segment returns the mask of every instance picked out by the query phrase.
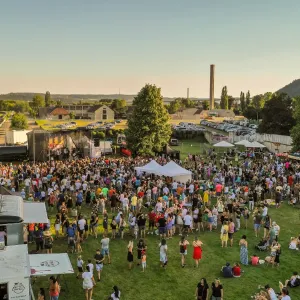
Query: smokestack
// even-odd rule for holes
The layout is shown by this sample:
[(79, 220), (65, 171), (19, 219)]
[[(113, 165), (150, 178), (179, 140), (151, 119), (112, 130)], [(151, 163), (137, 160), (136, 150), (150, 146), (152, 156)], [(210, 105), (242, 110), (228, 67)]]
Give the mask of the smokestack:
[(210, 65), (210, 110), (214, 109), (214, 77), (215, 69), (215, 65)]
[(187, 99), (189, 99), (189, 88), (187, 88)]

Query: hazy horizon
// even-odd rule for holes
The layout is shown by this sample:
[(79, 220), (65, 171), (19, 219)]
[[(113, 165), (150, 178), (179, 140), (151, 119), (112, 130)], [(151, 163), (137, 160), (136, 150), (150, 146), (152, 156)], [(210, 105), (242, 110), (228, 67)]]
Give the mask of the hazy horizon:
[(210, 64), (215, 64), (215, 98), (220, 97), (222, 86), (227, 85), (229, 94), (238, 97), (240, 92), (250, 90), (251, 95), (267, 92), (274, 92), (300, 77), (300, 39), (298, 39), (300, 0), (284, 0), (242, 2), (237, 0), (229, 0), (225, 2), (190, 0), (188, 4), (178, 0), (151, 1), (137, 0), (118, 1), (92, 0), (85, 2), (74, 0), (43, 2), (36, 0), (20, 1), (13, 0), (2, 3), (0, 13), (1, 36), (0, 79), (0, 94), (14, 92), (31, 92), (44, 93), (48, 90), (53, 94), (120, 94), (135, 95), (147, 83), (152, 83), (161, 88), (163, 97), (185, 97), (187, 88), (190, 87), (190, 97), (201, 98), (209, 98), (209, 72)]

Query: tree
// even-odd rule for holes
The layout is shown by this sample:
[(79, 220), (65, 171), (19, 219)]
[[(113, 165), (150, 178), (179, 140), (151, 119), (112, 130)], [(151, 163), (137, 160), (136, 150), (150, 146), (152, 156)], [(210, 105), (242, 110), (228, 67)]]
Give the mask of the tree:
[(75, 113), (74, 112), (70, 112), (69, 115), (70, 120), (71, 119), (75, 119)]
[(266, 102), (263, 109), (261, 110), (262, 120), (258, 130), (261, 133), (265, 133), (285, 135), (289, 135), (292, 128), (296, 123), (293, 114), (292, 99), (288, 95), (284, 94), (278, 94), (274, 93), (270, 100)]
[(163, 99), (160, 88), (158, 88), (154, 85), (146, 84), (140, 91), (133, 101), (133, 106), (134, 108), (131, 116), (128, 120), (127, 141), (130, 148), (135, 152), (142, 155), (152, 155), (157, 151), (161, 151), (164, 146), (168, 144), (171, 134), (171, 127), (169, 123), (169, 115), (164, 106)]
[(259, 115), (261, 111), (261, 110), (264, 106), (265, 100), (264, 95), (260, 94), (259, 95), (255, 95), (252, 99), (252, 105), (255, 110), (256, 114), (256, 117), (254, 117), (258, 120), (259, 119)]
[(122, 109), (126, 108), (127, 104), (126, 100), (122, 99), (115, 99), (112, 101), (111, 108), (118, 111), (120, 110), (124, 110)]
[(58, 99), (56, 102), (56, 106), (59, 107), (63, 106), (62, 105), (62, 100)]
[(209, 104), (208, 100), (206, 100), (202, 102), (203, 111), (204, 110), (208, 110), (209, 108)]
[(228, 109), (228, 97), (227, 86), (224, 86), (222, 89), (221, 97), (221, 101), (220, 103), (221, 109)]
[(233, 96), (229, 95), (228, 98), (228, 109), (232, 109), (234, 105), (235, 99)]
[(240, 96), (240, 107), (242, 112), (244, 112), (246, 107), (245, 99), (245, 95), (244, 92), (241, 91)]
[(11, 123), (11, 127), (12, 129), (23, 130), (28, 128), (28, 121), (25, 115), (21, 113), (16, 113), (12, 116)]
[(251, 101), (250, 91), (248, 90), (247, 94), (246, 95), (246, 107), (248, 107), (250, 105)]
[(291, 135), (293, 142), (293, 151), (298, 152), (300, 149), (300, 96), (298, 97), (293, 98), (294, 112), (294, 114), (293, 114), (296, 124), (291, 130)]
[(175, 101), (170, 102), (168, 109), (168, 111), (170, 114), (174, 114), (179, 111), (182, 106), (182, 104), (180, 100), (178, 99), (173, 100)]
[(45, 99), (40, 95), (35, 95), (32, 100), (32, 102), (30, 102), (30, 105), (35, 114), (37, 115), (40, 107), (44, 107), (45, 105)]
[(51, 102), (51, 96), (49, 91), (47, 91), (45, 95), (45, 106), (48, 107), (50, 106)]

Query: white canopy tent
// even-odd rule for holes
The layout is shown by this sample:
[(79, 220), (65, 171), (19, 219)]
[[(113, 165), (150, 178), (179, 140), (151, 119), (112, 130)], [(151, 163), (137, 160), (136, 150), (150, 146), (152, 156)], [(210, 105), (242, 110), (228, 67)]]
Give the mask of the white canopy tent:
[(67, 253), (57, 253), (53, 254), (37, 254), (29, 255), (30, 267), (31, 271), (31, 275), (36, 276), (54, 275), (63, 274), (73, 274), (74, 272), (73, 268), (68, 255)]
[(155, 161), (156, 160), (151, 160), (149, 163), (144, 166), (140, 167), (135, 167), (135, 169), (138, 175), (144, 172), (145, 173), (159, 175), (164, 175), (162, 174), (161, 174), (162, 166)]
[(0, 251), (0, 271), (1, 269), (0, 284), (3, 285), (7, 285), (8, 300), (14, 300), (18, 299), (23, 300), (30, 300), (30, 271), (28, 255), (28, 250), (27, 245), (21, 245), (7, 246), (4, 250)]
[(225, 148), (230, 147), (234, 147), (234, 145), (226, 141), (222, 141), (220, 142), (219, 142), (213, 145), (214, 147)]
[(265, 148), (266, 146), (256, 141), (250, 143), (245, 147), (250, 148)]
[(23, 207), (23, 219), (24, 223), (28, 224), (29, 223), (48, 223), (48, 219), (45, 203), (29, 202), (24, 202)]
[(252, 143), (247, 140), (242, 140), (236, 143), (235, 144), (235, 145), (239, 145), (247, 147), (247, 146), (251, 144)]
[(192, 176), (192, 172), (188, 170), (185, 169), (177, 164), (173, 161), (170, 161), (170, 162), (163, 166), (161, 170), (162, 171), (162, 175), (166, 176), (171, 177), (174, 179), (172, 180), (178, 181), (182, 183), (185, 183), (190, 180), (191, 182)]

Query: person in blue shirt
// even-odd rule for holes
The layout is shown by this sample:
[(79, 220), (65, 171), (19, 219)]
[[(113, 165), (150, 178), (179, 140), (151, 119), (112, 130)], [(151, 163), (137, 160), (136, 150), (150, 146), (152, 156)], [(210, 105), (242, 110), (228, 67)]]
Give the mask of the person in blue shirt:
[(76, 200), (76, 205), (79, 210), (81, 209), (81, 207), (83, 200), (83, 195), (81, 190), (77, 193)]

